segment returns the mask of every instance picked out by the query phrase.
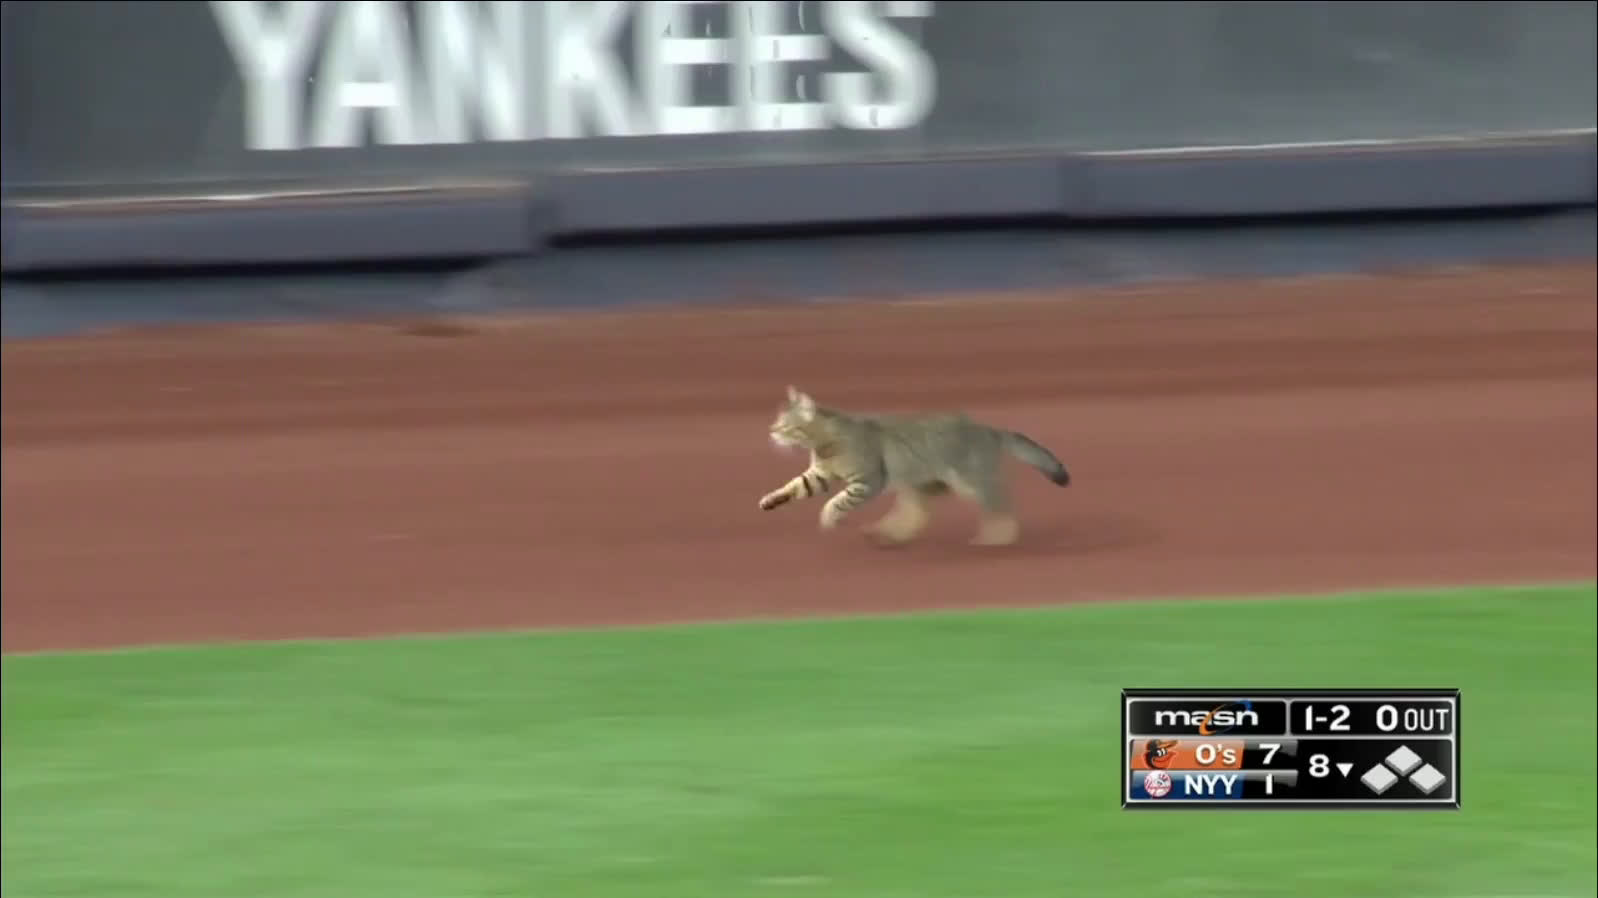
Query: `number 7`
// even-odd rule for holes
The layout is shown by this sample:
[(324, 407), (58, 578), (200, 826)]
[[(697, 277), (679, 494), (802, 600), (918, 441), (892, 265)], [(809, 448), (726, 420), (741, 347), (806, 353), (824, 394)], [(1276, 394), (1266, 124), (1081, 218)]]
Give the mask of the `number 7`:
[(1268, 750), (1263, 760), (1264, 764), (1269, 765), (1281, 746), (1275, 743), (1261, 743), (1260, 746), (1263, 749)]

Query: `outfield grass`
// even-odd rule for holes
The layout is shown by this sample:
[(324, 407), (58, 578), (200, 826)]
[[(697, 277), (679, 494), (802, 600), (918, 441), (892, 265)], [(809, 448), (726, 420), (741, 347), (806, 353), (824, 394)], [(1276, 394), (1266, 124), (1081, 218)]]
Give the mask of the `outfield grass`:
[[(4, 659), (3, 825), (5, 897), (355, 898), (868, 896), (872, 898), (1134, 896), (1321, 898), (1594, 895), (1595, 588), (1581, 587), (1328, 598), (1324, 600), (1102, 604), (1039, 611), (640, 630), (12, 657)], [(1137, 814), (1118, 809), (1118, 688), (1121, 686), (1457, 686), (1463, 689), (1465, 808), (1462, 812)]]

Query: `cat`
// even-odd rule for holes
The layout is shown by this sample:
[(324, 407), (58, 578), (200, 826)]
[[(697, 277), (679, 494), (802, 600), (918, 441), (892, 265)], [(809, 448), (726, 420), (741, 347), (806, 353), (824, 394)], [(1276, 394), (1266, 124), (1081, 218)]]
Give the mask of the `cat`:
[(1013, 511), (1002, 469), (1003, 456), (1010, 455), (1041, 471), (1053, 484), (1069, 486), (1070, 472), (1051, 451), (1023, 434), (983, 424), (959, 412), (888, 415), (854, 413), (818, 405), (814, 398), (790, 385), (786, 400), (769, 428), (770, 439), (780, 448), (809, 450), (811, 462), (804, 472), (760, 499), (759, 507), (767, 512), (792, 501), (826, 495), (835, 484), (842, 489), (825, 501), (820, 513), (821, 530), (832, 530), (851, 513), (880, 493), (891, 492), (896, 500), (891, 511), (867, 531), (878, 543), (895, 546), (915, 539), (930, 520), (928, 500), (951, 492), (979, 506), (982, 521), (972, 545), (1005, 547), (1018, 541), (1021, 527)]

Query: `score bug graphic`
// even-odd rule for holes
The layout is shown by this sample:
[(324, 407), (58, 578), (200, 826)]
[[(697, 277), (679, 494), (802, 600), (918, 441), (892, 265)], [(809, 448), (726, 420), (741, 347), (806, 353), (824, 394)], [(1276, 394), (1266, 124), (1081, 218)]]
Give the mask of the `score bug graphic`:
[(1458, 690), (1249, 690), (1231, 694), (1210, 690), (1123, 690), (1121, 789), (1122, 807), (1332, 808), (1336, 807), (1459, 808)]

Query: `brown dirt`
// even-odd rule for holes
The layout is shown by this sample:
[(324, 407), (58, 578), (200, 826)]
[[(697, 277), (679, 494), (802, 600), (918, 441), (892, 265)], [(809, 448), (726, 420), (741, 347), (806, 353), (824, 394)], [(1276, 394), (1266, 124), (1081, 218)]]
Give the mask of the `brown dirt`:
[[(923, 303), (696, 309), (455, 324), (448, 340), (418, 336), (415, 327), (364, 325), (214, 329), (13, 343), (4, 346), (4, 649), (563, 625), (1054, 602), (1099, 598), (1594, 577), (1595, 563), (1595, 266), (1590, 265), (1145, 288)], [(1060, 451), (1077, 479), (1066, 491), (1018, 469), (1024, 544), (1004, 551), (966, 547), (972, 512), (953, 503), (923, 544), (899, 552), (870, 548), (853, 529), (817, 533), (814, 503), (761, 514), (755, 499), (796, 471), (799, 461), (769, 449), (763, 430), (788, 381), (846, 407), (959, 407), (1029, 432)]]

